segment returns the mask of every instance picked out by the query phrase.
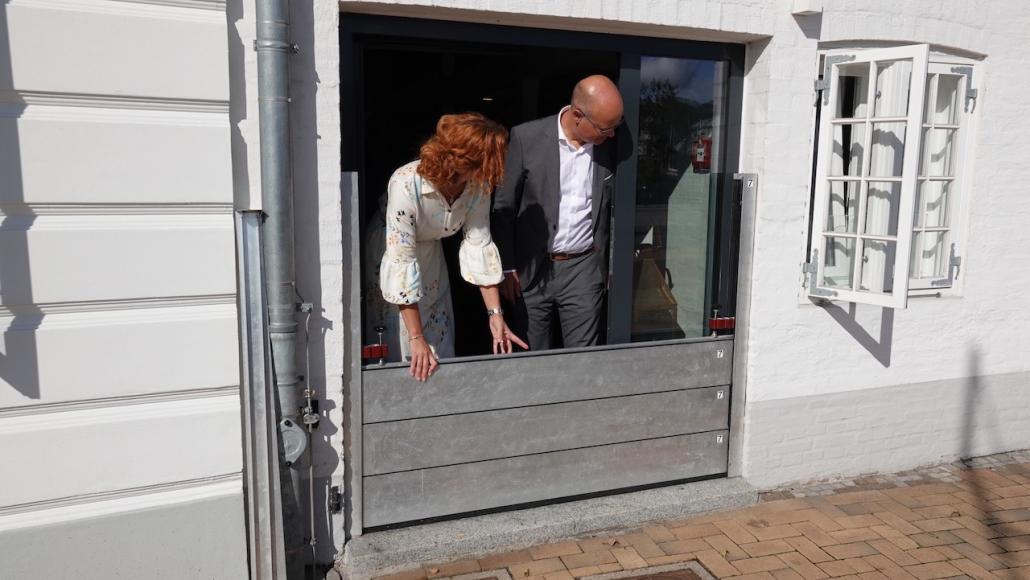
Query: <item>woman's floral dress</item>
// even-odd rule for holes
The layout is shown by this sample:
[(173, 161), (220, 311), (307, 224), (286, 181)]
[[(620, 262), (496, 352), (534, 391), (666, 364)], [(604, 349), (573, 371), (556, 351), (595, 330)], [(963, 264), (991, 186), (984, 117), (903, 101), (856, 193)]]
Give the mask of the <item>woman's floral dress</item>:
[[(497, 285), (503, 277), (499, 253), (490, 235), (489, 214), (489, 193), (470, 186), (450, 206), (432, 184), (416, 173), (419, 161), (413, 161), (396, 170), (389, 181), (385, 205), (380, 201), (380, 212), (370, 224), (366, 258), (366, 338), (377, 338), (375, 327), (383, 327), (383, 341), (390, 346), (390, 361), (410, 359), (409, 336), (396, 305), (418, 303), (422, 323), (422, 333), (440, 358), (454, 357), (454, 321), (448, 274), (440, 240), (462, 230), (464, 237), (459, 249), (459, 264), (463, 279), (478, 286)], [(375, 264), (379, 265), (378, 272), (371, 272)]]

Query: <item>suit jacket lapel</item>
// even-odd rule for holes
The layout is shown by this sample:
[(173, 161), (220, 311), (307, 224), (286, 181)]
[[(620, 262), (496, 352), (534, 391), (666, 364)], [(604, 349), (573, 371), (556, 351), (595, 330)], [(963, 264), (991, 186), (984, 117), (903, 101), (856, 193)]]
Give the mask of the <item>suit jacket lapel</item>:
[(593, 154), (593, 178), (592, 201), (592, 224), (595, 232), (597, 228), (599, 212), (602, 205), (604, 192), (604, 181), (611, 173), (607, 166), (606, 159), (608, 152), (607, 143), (599, 147), (595, 147)]
[[(557, 115), (552, 115), (546, 120), (544, 136), (545, 142), (542, 148), (546, 159), (544, 193), (547, 197), (544, 206), (546, 214), (545, 219), (549, 225), (557, 225), (559, 217), (560, 191), (560, 158), (558, 138)], [(549, 240), (553, 242), (553, 238), (555, 231), (553, 227), (549, 230)]]

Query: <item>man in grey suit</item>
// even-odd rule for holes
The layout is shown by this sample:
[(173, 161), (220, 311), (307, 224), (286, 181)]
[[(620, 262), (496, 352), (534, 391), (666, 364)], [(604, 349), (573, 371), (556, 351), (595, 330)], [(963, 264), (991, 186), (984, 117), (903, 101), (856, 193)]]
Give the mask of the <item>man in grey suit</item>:
[(551, 348), (551, 324), (557, 319), (565, 348), (598, 344), (605, 281), (615, 157), (610, 140), (623, 120), (623, 102), (615, 84), (605, 76), (597, 75), (582, 79), (573, 90), (571, 102), (557, 114), (513, 127), (502, 182), (493, 195), (492, 236), (498, 247), (505, 273), (500, 292), (512, 304), (521, 292), (528, 317), (527, 339), (533, 351)]

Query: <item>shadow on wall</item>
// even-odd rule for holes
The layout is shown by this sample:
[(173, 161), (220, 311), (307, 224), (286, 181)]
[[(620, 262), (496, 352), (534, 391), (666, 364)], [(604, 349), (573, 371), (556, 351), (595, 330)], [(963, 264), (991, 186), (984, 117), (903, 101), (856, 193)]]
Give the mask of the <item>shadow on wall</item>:
[[(1017, 541), (1014, 547), (1004, 535), (1011, 535), (1010, 531), (992, 527), (996, 525), (1004, 526), (1014, 519), (1022, 520), (1026, 516), (1012, 514), (1023, 510), (1007, 510), (1008, 506), (1000, 506), (992, 502), (1003, 498), (990, 489), (1011, 484), (989, 468), (978, 467), (973, 457), (979, 454), (998, 452), (1007, 448), (999, 436), (996, 410), (982, 384), (980, 353), (975, 345), (968, 349), (967, 378), (964, 390), (963, 404), (959, 407), (961, 430), (961, 444), (960, 457), (967, 470), (960, 473), (965, 481), (963, 487), (972, 496), (962, 513), (954, 513), (952, 517), (971, 517), (979, 521), (998, 537), (994, 539), (983, 539), (983, 545), (988, 547), (986, 559), (979, 562), (993, 569), (1009, 566), (1016, 567), (1024, 558), (1009, 558), (1009, 551), (1019, 551), (1023, 546)], [(1017, 522), (1008, 525), (1021, 526), (1024, 522)]]
[(822, 16), (823, 16), (821, 11), (817, 13), (806, 15), (794, 15), (795, 21), (806, 38), (812, 40), (819, 40), (821, 36)]
[(36, 400), (41, 398), (36, 333), (44, 314), (33, 302), (30, 272), (28, 233), (36, 218), (34, 210), (25, 203), (18, 123), (25, 110), (25, 103), (14, 89), (13, 69), (9, 19), (10, 4), (5, 2), (0, 8), (0, 153), (0, 257), (0, 329), (2, 336), (0, 343), (0, 389), (7, 390), (12, 388), (25, 398)]
[(964, 387), (964, 398), (961, 410), (961, 447), (959, 457), (969, 466), (970, 458), (987, 453), (995, 453), (1008, 450), (1008, 446), (998, 432), (997, 411), (987, 391), (982, 384), (981, 355), (977, 346), (971, 346), (968, 351), (966, 383)]
[[(847, 303), (847, 310), (835, 303), (825, 303), (820, 305), (827, 313), (884, 367), (890, 367), (893, 338), (894, 312), (892, 308), (881, 308), (879, 324), (867, 324), (860, 320), (859, 313), (859, 306), (854, 303)], [(875, 327), (871, 332), (865, 326)], [(872, 332), (876, 332), (877, 336), (873, 336)]]
[[(333, 332), (342, 333), (325, 315), (325, 301), (337, 302), (343, 298), (339, 295), (323, 296), (323, 247), (319, 190), (319, 141), (316, 97), (322, 85), (316, 70), (314, 2), (291, 2), (290, 7), (291, 34), (299, 49), (291, 61), (291, 97), (290, 120), (292, 136), (295, 259), (298, 301), (312, 303), (313, 309), (309, 320), (300, 315), (301, 331), (306, 333), (306, 341), (298, 346), (306, 348), (306, 360), (298, 361), (305, 374), (305, 384), (314, 389), (319, 403), (320, 423), (312, 436), (310, 462), (304, 465), (304, 477), (308, 478), (307, 468), (313, 465), (312, 485), (302, 492), (304, 506), (313, 505), (313, 513), (307, 514), (308, 526), (304, 535), (314, 534), (315, 542), (312, 546), (313, 561), (318, 565), (332, 565), (336, 545), (343, 544), (343, 538), (333, 538), (332, 513), (328, 509), (331, 478), (342, 460), (331, 442), (341, 428), (331, 420), (339, 415), (333, 400), (326, 396), (327, 378), (339, 374), (340, 361), (327, 360), (327, 339)], [(299, 357), (305, 357), (304, 351), (298, 348)], [(342, 264), (335, 264), (334, 268), (342, 268)]]

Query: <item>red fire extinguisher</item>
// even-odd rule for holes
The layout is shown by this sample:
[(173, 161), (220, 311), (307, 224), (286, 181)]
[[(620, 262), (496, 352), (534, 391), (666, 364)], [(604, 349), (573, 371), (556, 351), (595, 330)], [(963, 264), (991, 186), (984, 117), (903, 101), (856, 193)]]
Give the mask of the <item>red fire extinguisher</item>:
[(709, 173), (711, 166), (712, 144), (712, 140), (710, 136), (700, 135), (692, 146), (691, 150), (692, 156), (692, 165), (695, 173)]

